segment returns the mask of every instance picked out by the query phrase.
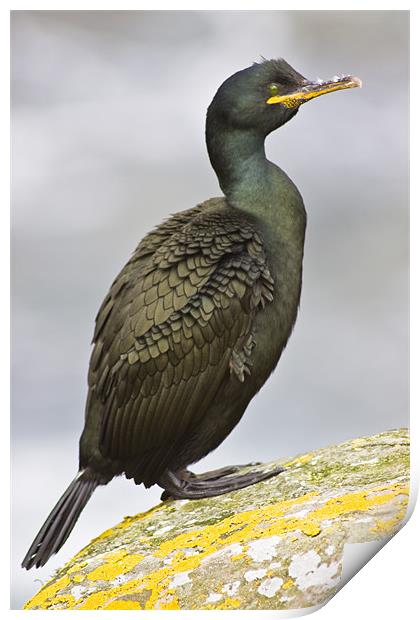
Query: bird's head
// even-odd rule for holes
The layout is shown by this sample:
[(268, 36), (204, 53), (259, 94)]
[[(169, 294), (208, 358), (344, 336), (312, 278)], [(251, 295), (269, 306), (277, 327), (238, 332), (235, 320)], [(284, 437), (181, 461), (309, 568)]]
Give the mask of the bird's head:
[(237, 129), (254, 129), (259, 130), (265, 135), (283, 125), (295, 115), (302, 104), (318, 96), (340, 90), (362, 86), (358, 78), (351, 76), (336, 76), (330, 80), (324, 81), (318, 79), (314, 81), (309, 80), (300, 74), (283, 59), (276, 60), (264, 60), (236, 73), (227, 79), (219, 88), (209, 108), (208, 114), (220, 124)]

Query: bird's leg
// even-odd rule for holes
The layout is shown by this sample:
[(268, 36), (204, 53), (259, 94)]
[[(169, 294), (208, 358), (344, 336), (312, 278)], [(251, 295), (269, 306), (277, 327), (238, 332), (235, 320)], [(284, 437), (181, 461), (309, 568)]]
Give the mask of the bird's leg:
[[(237, 474), (231, 477), (227, 473), (223, 474), (219, 473), (223, 470), (218, 470), (201, 475), (204, 476), (211, 474), (211, 478), (203, 478), (193, 475), (188, 470), (182, 470), (175, 472), (168, 470), (162, 475), (158, 483), (165, 490), (161, 497), (162, 500), (171, 497), (175, 499), (197, 499), (211, 497), (219, 495), (243, 488), (275, 476), (284, 471), (284, 468), (278, 467), (270, 471), (253, 471), (242, 474)], [(225, 472), (233, 470), (237, 472), (237, 468), (228, 467), (224, 468)], [(217, 477), (212, 477), (217, 473)]]
[(210, 480), (215, 480), (220, 478), (237, 472), (246, 467), (260, 465), (262, 464), (259, 462), (251, 462), (251, 463), (229, 466), (223, 467), (218, 469), (212, 470), (199, 474), (197, 474), (188, 470), (182, 470), (182, 478), (190, 478), (203, 481)]

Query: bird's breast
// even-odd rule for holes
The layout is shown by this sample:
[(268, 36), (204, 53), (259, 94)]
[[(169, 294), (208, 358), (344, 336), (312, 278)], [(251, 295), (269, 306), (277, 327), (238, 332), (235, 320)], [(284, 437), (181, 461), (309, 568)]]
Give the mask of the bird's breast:
[(267, 263), (274, 282), (273, 301), (265, 306), (260, 312), (256, 318), (257, 345), (255, 351), (255, 364), (260, 366), (264, 375), (268, 376), (274, 369), (293, 329), (297, 317), (302, 285), (302, 271), (306, 222), (306, 215), (302, 200), (299, 196), (288, 196), (286, 203), (279, 204), (270, 217), (266, 217), (260, 226), (260, 234), (263, 240)]

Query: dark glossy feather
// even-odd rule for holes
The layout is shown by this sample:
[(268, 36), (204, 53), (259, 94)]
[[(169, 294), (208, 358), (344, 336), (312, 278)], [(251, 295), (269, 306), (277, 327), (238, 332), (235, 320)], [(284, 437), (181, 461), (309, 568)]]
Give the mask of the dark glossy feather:
[(113, 461), (129, 477), (148, 486), (156, 482), (177, 448), (199, 424), (224, 381), (232, 379), (243, 382), (249, 369), (246, 361), (252, 349), (244, 347), (252, 336), (252, 324), (259, 307), (272, 298), (273, 282), (268, 270), (261, 241), (248, 218), (227, 205), (225, 199), (212, 199), (195, 208), (175, 215), (143, 239), (131, 259), (115, 280), (97, 316), (89, 376), (90, 395), (87, 419), (99, 417), (100, 436), (99, 451), (104, 458)]

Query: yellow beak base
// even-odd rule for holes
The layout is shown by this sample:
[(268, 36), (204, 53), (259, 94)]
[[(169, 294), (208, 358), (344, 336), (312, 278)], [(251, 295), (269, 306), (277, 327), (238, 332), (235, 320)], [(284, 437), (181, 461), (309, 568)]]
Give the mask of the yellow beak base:
[(283, 95), (275, 95), (266, 100), (266, 103), (270, 105), (277, 104), (281, 104), (288, 108), (294, 108), (316, 97), (340, 90), (352, 88), (361, 87), (362, 83), (360, 79), (354, 76), (343, 76), (343, 77), (324, 82), (319, 81), (315, 82), (309, 82), (300, 89), (291, 93)]

